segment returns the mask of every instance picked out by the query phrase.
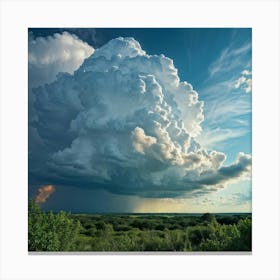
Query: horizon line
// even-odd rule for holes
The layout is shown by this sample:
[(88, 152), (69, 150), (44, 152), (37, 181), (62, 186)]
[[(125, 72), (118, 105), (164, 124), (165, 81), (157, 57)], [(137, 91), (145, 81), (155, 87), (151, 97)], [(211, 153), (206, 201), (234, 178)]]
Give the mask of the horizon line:
[(47, 212), (51, 212), (49, 211), (56, 212), (61, 212), (59, 211), (67, 212), (71, 214), (83, 214), (102, 215), (110, 214), (121, 215), (143, 215), (149, 214), (158, 215), (162, 214), (163, 215), (172, 214), (176, 214), (180, 215), (189, 214), (199, 215), (208, 214), (252, 214), (252, 212), (89, 212), (83, 211), (85, 212), (80, 212), (74, 211), (76, 212), (61, 210), (56, 211), (50, 210), (44, 210)]

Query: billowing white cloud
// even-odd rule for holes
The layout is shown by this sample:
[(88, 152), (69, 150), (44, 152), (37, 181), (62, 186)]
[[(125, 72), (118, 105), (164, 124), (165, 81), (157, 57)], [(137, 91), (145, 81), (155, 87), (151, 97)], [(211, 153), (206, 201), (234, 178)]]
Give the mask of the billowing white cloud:
[(29, 78), (29, 88), (35, 87), (43, 84), (52, 82), (56, 79), (56, 75), (60, 72), (67, 72), (72, 74), (83, 62), (85, 58), (89, 57), (93, 53), (94, 49), (86, 43), (80, 40), (76, 35), (70, 34), (66, 31), (61, 34), (57, 33), (52, 36), (33, 38), (32, 32), (29, 34), (28, 47), (28, 56)]
[(251, 72), (247, 70), (243, 70), (241, 74), (243, 75), (240, 78), (236, 80), (235, 85), (234, 85), (236, 89), (240, 88), (245, 89), (243, 90), (247, 93), (250, 93), (252, 90), (252, 74)]
[[(36, 116), (30, 125), (35, 129), (42, 141), (31, 142), (29, 146), (30, 158), (29, 171), (31, 179), (47, 178), (54, 184), (70, 185), (85, 188), (102, 188), (112, 193), (150, 197), (167, 197), (194, 196), (214, 191), (223, 187), (227, 184), (250, 174), (251, 156), (243, 154), (239, 155), (236, 162), (228, 166), (223, 165), (226, 155), (217, 151), (207, 151), (202, 149), (196, 138), (200, 133), (203, 119), (203, 103), (190, 84), (181, 81), (172, 60), (162, 55), (148, 55), (134, 38), (117, 38), (98, 49), (72, 74), (60, 74), (53, 83), (34, 89), (34, 112)], [(38, 142), (42, 151), (34, 160), (32, 156)]]

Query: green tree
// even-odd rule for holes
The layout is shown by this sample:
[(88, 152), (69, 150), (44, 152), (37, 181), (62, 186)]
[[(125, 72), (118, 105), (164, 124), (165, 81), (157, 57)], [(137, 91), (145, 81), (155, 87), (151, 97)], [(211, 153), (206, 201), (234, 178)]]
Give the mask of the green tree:
[(207, 239), (202, 241), (200, 245), (200, 249), (204, 251), (251, 251), (251, 233), (252, 235), (251, 226), (251, 219), (247, 218), (246, 219), (240, 220), (236, 226), (236, 224), (230, 225), (221, 225), (215, 221), (212, 221), (208, 228), (211, 228), (211, 233)]
[(54, 214), (51, 212), (46, 213), (42, 212), (38, 205), (33, 200), (29, 202), (28, 213), (28, 247), (29, 251), (69, 251), (74, 250), (78, 234), (81, 228), (80, 222), (69, 218), (68, 214), (62, 211), (57, 214)]
[(240, 237), (237, 243), (238, 245), (238, 250), (243, 251), (251, 251), (252, 249), (252, 223), (251, 219), (247, 217), (248, 218), (243, 219), (238, 222), (237, 227), (240, 233)]
[(214, 215), (210, 213), (206, 213), (201, 216), (201, 220), (207, 222), (211, 222), (216, 220), (215, 215)]

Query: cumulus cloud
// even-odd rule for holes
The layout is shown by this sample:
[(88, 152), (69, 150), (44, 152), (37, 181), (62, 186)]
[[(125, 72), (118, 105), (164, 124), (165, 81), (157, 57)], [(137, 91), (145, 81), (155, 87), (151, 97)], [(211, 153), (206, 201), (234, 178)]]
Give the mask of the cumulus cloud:
[[(201, 124), (204, 119), (203, 106), (198, 94), (188, 82), (181, 81), (172, 60), (162, 55), (148, 55), (134, 38), (119, 38), (112, 40), (97, 50), (72, 74), (60, 74), (54, 82), (34, 89), (34, 112), (36, 116), (30, 125), (36, 132), (41, 141), (33, 142), (29, 144), (29, 170), (30, 178), (43, 179), (48, 178), (52, 183), (75, 186), (82, 188), (101, 188), (115, 194), (136, 195), (143, 197), (156, 197), (169, 198), (186, 196), (190, 197), (215, 191), (234, 181), (250, 175), (251, 157), (241, 153), (233, 164), (224, 167), (225, 155), (218, 151), (207, 151), (202, 148), (196, 139), (201, 132)], [(38, 148), (40, 142), (40, 154), (34, 152)]]
[(89, 57), (93, 53), (94, 49), (86, 43), (81, 41), (77, 36), (64, 31), (62, 34), (57, 33), (52, 36), (34, 38), (31, 32), (29, 33), (28, 48), (28, 57), (29, 79), (29, 86), (30, 88), (54, 81), (56, 79), (56, 75), (60, 72), (65, 72), (72, 73), (81, 65), (85, 58)]
[(47, 185), (40, 187), (38, 190), (39, 193), (38, 194), (35, 199), (36, 203), (40, 203), (41, 204), (46, 202), (46, 201), (53, 192), (54, 194), (55, 188), (53, 185)]
[(250, 93), (252, 90), (252, 74), (251, 72), (247, 70), (244, 70), (241, 72), (242, 76), (238, 79), (236, 80), (235, 85), (234, 85), (236, 89), (241, 88), (247, 93)]

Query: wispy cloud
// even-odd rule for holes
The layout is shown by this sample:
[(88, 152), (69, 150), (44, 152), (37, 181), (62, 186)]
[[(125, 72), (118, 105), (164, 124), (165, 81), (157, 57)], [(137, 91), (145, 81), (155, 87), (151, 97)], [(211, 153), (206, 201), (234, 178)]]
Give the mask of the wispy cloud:
[(205, 96), (204, 110), (205, 118), (205, 122), (208, 127), (214, 125), (215, 127), (221, 123), (225, 123), (229, 124), (233, 122), (239, 125), (248, 125), (248, 122), (244, 122), (239, 118), (251, 112), (251, 100), (249, 96), (240, 95), (240, 92), (236, 92), (235, 86), (236, 79), (231, 79), (227, 80), (211, 84), (211, 85), (201, 89), (201, 93)]
[(242, 99), (236, 98), (234, 95), (233, 97), (225, 98), (225, 97), (215, 101), (209, 101), (207, 105), (206, 112), (207, 116), (208, 124), (211, 125), (215, 124), (216, 125), (227, 122), (232, 121), (230, 122), (235, 122), (234, 118), (235, 119), (250, 113), (251, 111), (251, 104), (247, 101)]
[(221, 94), (215, 97), (216, 96), (210, 96), (205, 102), (205, 106), (204, 110), (205, 120), (202, 126), (203, 128), (202, 133), (199, 135), (198, 140), (206, 149), (211, 149), (223, 146), (229, 140), (235, 139), (243, 136), (250, 132), (251, 128), (251, 124), (249, 120), (249, 115), (251, 112), (251, 103), (247, 95), (246, 99), (241, 98), (237, 95)]
[(199, 141), (207, 148), (213, 148), (218, 145), (224, 144), (229, 140), (240, 137), (248, 133), (250, 130), (249, 114), (251, 113), (251, 100), (250, 96), (241, 93), (251, 91), (251, 71), (249, 70), (251, 66), (251, 59), (250, 55), (251, 47), (251, 43), (245, 43), (237, 48), (234, 42), (222, 50), (217, 59), (211, 63), (208, 70), (209, 74), (208, 78), (204, 81), (203, 86), (200, 91), (204, 98), (204, 110), (205, 120), (202, 125), (203, 129), (202, 133), (199, 137)]
[(222, 51), (217, 59), (211, 64), (209, 68), (209, 72), (210, 78), (222, 73), (228, 72), (234, 69), (243, 65), (244, 68), (244, 61), (243, 56), (247, 54), (251, 49), (251, 43), (247, 43), (235, 49), (232, 45), (222, 50)]
[(202, 134), (197, 137), (197, 139), (202, 146), (208, 149), (215, 149), (219, 144), (219, 147), (223, 147), (228, 140), (243, 136), (243, 135), (247, 134), (248, 131), (244, 128), (229, 129), (229, 128), (224, 129), (220, 128), (215, 128), (217, 129), (204, 129)]

